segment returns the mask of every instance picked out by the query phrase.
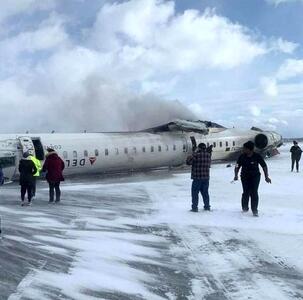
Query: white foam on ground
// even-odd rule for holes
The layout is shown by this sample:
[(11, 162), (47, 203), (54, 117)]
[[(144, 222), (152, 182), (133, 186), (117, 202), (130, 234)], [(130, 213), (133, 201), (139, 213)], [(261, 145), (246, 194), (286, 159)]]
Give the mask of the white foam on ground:
[[(201, 212), (194, 214), (189, 212), (191, 203), (190, 194), (191, 179), (189, 173), (177, 174), (168, 179), (135, 183), (66, 185), (63, 192), (91, 189), (101, 190), (109, 196), (120, 193), (130, 198), (144, 192), (148, 194), (152, 202), (153, 214), (142, 216), (138, 219), (119, 217), (109, 220), (101, 218), (102, 213), (111, 215), (111, 211), (101, 207), (96, 210), (96, 216), (79, 216), (77, 220), (85, 223), (85, 228), (92, 231), (82, 231), (46, 217), (36, 216), (24, 218), (25, 226), (35, 226), (61, 228), (65, 234), (54, 236), (34, 236), (43, 244), (43, 249), (51, 252), (61, 248), (75, 251), (74, 261), (68, 274), (57, 273), (39, 270), (35, 274), (31, 285), (23, 291), (23, 296), (38, 299), (34, 295), (40, 295), (39, 287), (44, 284), (59, 289), (63, 294), (75, 299), (95, 299), (95, 297), (82, 294), (87, 289), (94, 291), (108, 291), (133, 295), (138, 295), (144, 299), (163, 299), (148, 290), (145, 285), (146, 281), (151, 285), (154, 279), (152, 275), (132, 267), (128, 262), (138, 262), (155, 263), (153, 259), (159, 256), (159, 252), (147, 246), (143, 242), (160, 242), (165, 240), (167, 232), (159, 233), (155, 236), (152, 231), (148, 234), (140, 234), (102, 231), (103, 227), (127, 230), (130, 225), (156, 225), (163, 224), (171, 229), (183, 242), (185, 246), (173, 245), (170, 250), (172, 256), (187, 251), (193, 256), (189, 267), (196, 275), (208, 269), (212, 269), (212, 276), (219, 282), (222, 273), (236, 273), (235, 268), (229, 263), (236, 261), (239, 269), (250, 268), (251, 262), (244, 248), (242, 257), (232, 251), (224, 257), (216, 252), (210, 253), (206, 262), (204, 256), (197, 251), (202, 246), (200, 229), (206, 228), (213, 231), (214, 236), (219, 240), (224, 240), (224, 233), (221, 229), (239, 230), (236, 236), (244, 241), (253, 241), (269, 255), (279, 255), (288, 263), (303, 271), (303, 257), (298, 249), (303, 249), (303, 202), (301, 188), (303, 175), (289, 172), (290, 165), (288, 147), (283, 148), (280, 156), (268, 160), (269, 170), (273, 185), (266, 184), (263, 176), (260, 188), (260, 218), (254, 218), (250, 213), (242, 214), (240, 203), (242, 190), (240, 182), (234, 184), (230, 183), (233, 178), (233, 168), (226, 168), (224, 164), (212, 166), (210, 191), (212, 212)], [(256, 285), (253, 291), (250, 286), (243, 287), (243, 291), (235, 291), (236, 299), (289, 299), (284, 292), (289, 292), (285, 286), (281, 287), (256, 274), (253, 278)], [(195, 278), (192, 282), (193, 299), (199, 299), (211, 291), (211, 287), (201, 285), (201, 281)], [(174, 293), (168, 293), (166, 298), (175, 299)], [(43, 299), (48, 299), (47, 295), (43, 293)]]

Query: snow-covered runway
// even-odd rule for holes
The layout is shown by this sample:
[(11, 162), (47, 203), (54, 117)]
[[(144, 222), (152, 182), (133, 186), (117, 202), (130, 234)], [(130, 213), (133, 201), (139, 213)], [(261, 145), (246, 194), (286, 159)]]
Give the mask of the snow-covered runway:
[(190, 213), (190, 174), (186, 172), (154, 172), (147, 174), (136, 174), (128, 178), (79, 180), (65, 183), (63, 189), (63, 202), (58, 205), (47, 205), (47, 188), (43, 182), (39, 187), (39, 196), (32, 207), (18, 207), (18, 185), (1, 187), (0, 211), (3, 235), (0, 245), (0, 299), (210, 299), (303, 299), (303, 199), (301, 190), (303, 174), (289, 173), (288, 147), (284, 147), (280, 156), (268, 160), (273, 185), (262, 183), (260, 189), (260, 218), (253, 218), (251, 213), (243, 214), (240, 209), (241, 184), (230, 184), (233, 177), (233, 169), (221, 164), (213, 166), (210, 193), (213, 212)]

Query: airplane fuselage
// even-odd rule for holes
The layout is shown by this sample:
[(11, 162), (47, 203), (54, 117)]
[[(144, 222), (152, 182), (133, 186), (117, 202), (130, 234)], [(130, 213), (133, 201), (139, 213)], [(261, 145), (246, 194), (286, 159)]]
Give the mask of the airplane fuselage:
[[(95, 173), (110, 173), (154, 169), (168, 167), (175, 167), (184, 165), (187, 157), (193, 150), (192, 138), (194, 138), (197, 144), (203, 142), (208, 145), (213, 145), (212, 161), (233, 160), (240, 154), (243, 143), (249, 140), (255, 141), (260, 133), (252, 130), (224, 129), (226, 130), (210, 132), (206, 135), (193, 132), (181, 132), (183, 131), (152, 133), (147, 132), (121, 133), (96, 133), (62, 134), (58, 133), (48, 134), (6, 134), (0, 135), (0, 160), (5, 176), (9, 179), (18, 177), (18, 164), (24, 152), (30, 150), (34, 152), (37, 158), (44, 161), (47, 147), (54, 148), (66, 164), (65, 175), (71, 175)], [(261, 133), (266, 136), (267, 142), (263, 149), (256, 149), (262, 152), (270, 151), (278, 146), (280, 136), (270, 132)]]

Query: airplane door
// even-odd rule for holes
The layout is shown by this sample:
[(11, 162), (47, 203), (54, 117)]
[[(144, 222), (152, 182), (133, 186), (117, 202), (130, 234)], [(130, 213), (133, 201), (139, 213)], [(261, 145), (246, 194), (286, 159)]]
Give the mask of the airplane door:
[(21, 137), (17, 138), (19, 139), (21, 147), (22, 153), (28, 152), (29, 151), (35, 155), (35, 149), (32, 139), (28, 137)]
[(197, 144), (196, 140), (194, 136), (190, 136), (190, 138), (192, 145), (192, 150), (194, 153), (197, 148)]

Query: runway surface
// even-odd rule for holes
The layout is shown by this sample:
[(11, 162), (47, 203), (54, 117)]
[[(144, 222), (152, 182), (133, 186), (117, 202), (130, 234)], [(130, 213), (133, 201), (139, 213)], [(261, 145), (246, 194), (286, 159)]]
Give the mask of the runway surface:
[(21, 207), (19, 201), (19, 186), (7, 185), (0, 189), (0, 212), (3, 237), (0, 241), (0, 299), (152, 299), (202, 299), (213, 300), (236, 299), (303, 299), (303, 201), (301, 189), (303, 174), (290, 173), (288, 151), (286, 146), (279, 157), (271, 158), (268, 162), (273, 184), (269, 186), (263, 182), (260, 187), (260, 218), (254, 218), (251, 213), (243, 214), (240, 209), (241, 183), (231, 184), (233, 169), (221, 164), (213, 166), (210, 191), (212, 212), (190, 213), (190, 176), (188, 172), (158, 171), (108, 179), (94, 177), (67, 181), (62, 186), (63, 191), (62, 204), (48, 204), (47, 185), (42, 181), (38, 186), (38, 196), (31, 207)]

